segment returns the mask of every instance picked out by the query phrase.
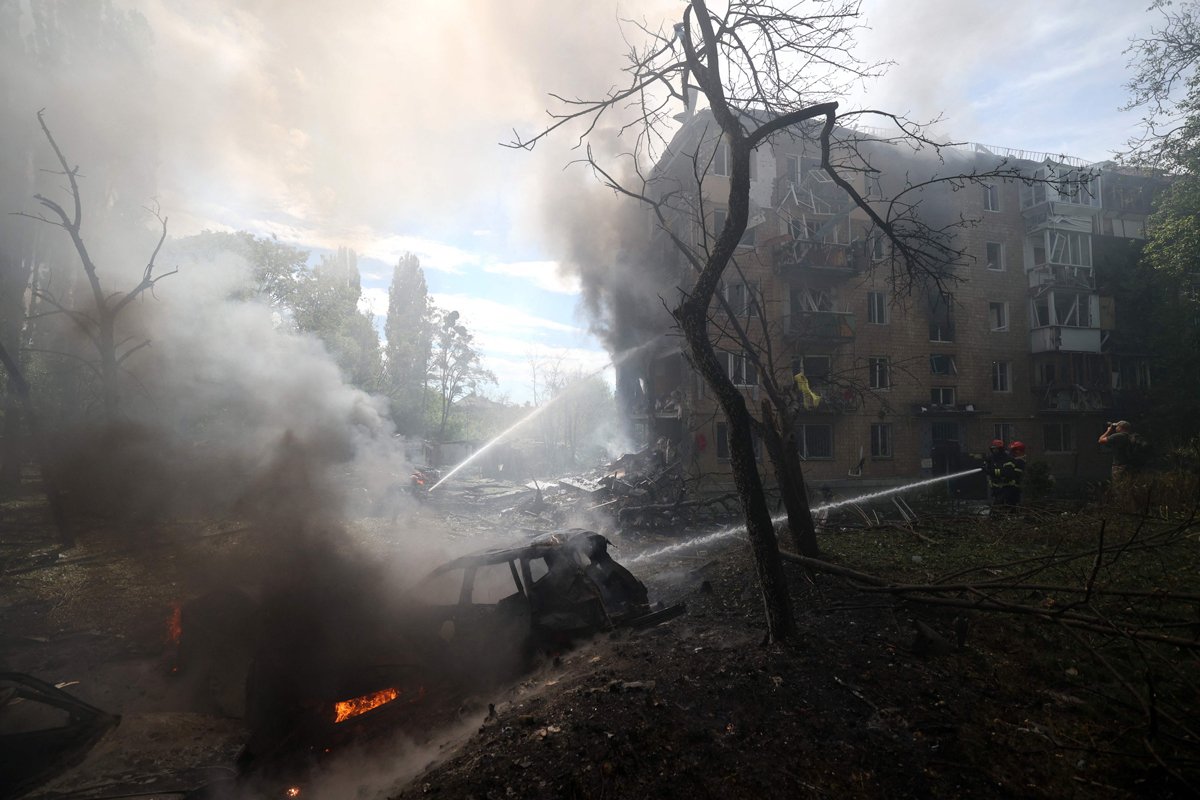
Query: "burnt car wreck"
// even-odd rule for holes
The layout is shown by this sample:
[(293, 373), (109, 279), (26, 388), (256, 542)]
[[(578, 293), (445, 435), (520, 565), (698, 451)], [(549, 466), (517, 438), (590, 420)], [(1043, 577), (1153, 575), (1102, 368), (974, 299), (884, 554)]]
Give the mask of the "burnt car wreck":
[[(271, 783), (351, 741), (362, 742), (398, 729), (417, 734), (448, 721), (465, 697), (492, 690), (532, 669), (540, 655), (557, 653), (583, 638), (618, 628), (654, 625), (683, 613), (683, 605), (651, 608), (644, 584), (608, 554), (609, 539), (593, 531), (574, 529), (542, 536), (521, 546), (488, 550), (456, 558), (433, 570), (399, 600), (389, 601), (359, 591), (350, 599), (343, 583), (335, 597), (317, 592), (319, 599), (290, 596), (265, 603), (262, 633), (247, 683), (247, 722), (251, 735), (238, 764), (244, 776)], [(289, 633), (281, 618), (307, 605), (340, 612), (336, 621), (322, 620), (324, 643), (316, 649), (308, 630), (292, 628), (302, 641), (285, 641)]]
[[(191, 696), (191, 711), (242, 718), (245, 743), (236, 759), (236, 777), (220, 783), (253, 796), (277, 796), (350, 744), (369, 746), (400, 731), (414, 739), (456, 719), (468, 697), (477, 699), (530, 671), (543, 655), (554, 655), (599, 632), (658, 624), (683, 612), (683, 605), (651, 608), (645, 585), (609, 555), (610, 540), (595, 531), (572, 529), (541, 536), (520, 546), (487, 550), (458, 557), (434, 569), (407, 591), (397, 591), (375, 570), (326, 569), (255, 593), (228, 587), (186, 601), (172, 613), (174, 640), (163, 664), (169, 680), (204, 689)], [(29, 788), (57, 775), (65, 778), (119, 719), (27, 676), (8, 675), (5, 692), (0, 697), (0, 717), (27, 716), (34, 700), (63, 710), (67, 722), (46, 726), (0, 726), (9, 752), (40, 752), (38, 759), (7, 760), (9, 785)]]

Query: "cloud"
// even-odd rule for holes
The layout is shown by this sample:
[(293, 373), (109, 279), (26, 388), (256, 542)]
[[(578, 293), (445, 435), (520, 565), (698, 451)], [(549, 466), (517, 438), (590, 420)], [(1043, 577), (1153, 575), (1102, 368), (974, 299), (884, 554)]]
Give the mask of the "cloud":
[(375, 287), (362, 289), (358, 307), (359, 311), (368, 312), (375, 316), (386, 316), (389, 306), (389, 289)]
[(519, 261), (484, 265), (485, 272), (510, 276), (525, 280), (544, 290), (557, 293), (573, 295), (579, 293), (580, 287), (578, 276), (564, 274), (559, 263), (555, 261)]
[(463, 294), (441, 293), (431, 293), (431, 298), (435, 304), (447, 310), (458, 310), (469, 330), (476, 333), (482, 332), (511, 333), (515, 331), (556, 333), (585, 334), (583, 330), (575, 326), (531, 314), (517, 307), (482, 297)]

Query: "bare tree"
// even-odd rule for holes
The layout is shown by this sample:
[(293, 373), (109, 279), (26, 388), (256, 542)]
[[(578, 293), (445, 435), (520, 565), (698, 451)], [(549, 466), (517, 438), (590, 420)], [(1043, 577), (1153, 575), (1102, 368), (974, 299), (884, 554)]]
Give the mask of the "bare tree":
[(157, 282), (173, 274), (178, 270), (156, 275), (156, 260), (167, 235), (167, 219), (152, 211), (160, 226), (160, 236), (143, 270), (141, 280), (128, 292), (108, 292), (101, 283), (97, 269), (83, 237), (82, 199), (78, 182), (79, 168), (70, 166), (44, 119), (44, 110), (37, 113), (39, 124), (61, 167), (59, 174), (67, 177), (71, 211), (53, 199), (40, 194), (34, 198), (53, 215), (17, 213), (62, 229), (68, 233), (91, 291), (91, 306), (87, 308), (70, 307), (47, 287), (35, 289), (35, 298), (50, 307), (48, 314), (65, 314), (93, 346), (99, 363), (93, 366), (101, 383), (103, 405), (107, 419), (111, 422), (118, 417), (120, 404), (120, 373), (122, 365), (135, 353), (150, 344), (149, 340), (133, 337), (117, 340), (117, 323), (125, 309), (146, 291), (152, 291)]
[[(754, 455), (753, 432), (763, 435), (781, 486), (786, 488), (790, 524), (800, 549), (812, 553), (816, 547), (801, 470), (790, 435), (794, 423), (786, 394), (776, 382), (766, 388), (771, 409), (758, 421), (720, 361), (713, 343), (727, 333), (740, 343), (763, 375), (762, 343), (737, 324), (713, 336), (713, 299), (725, 303), (718, 290), (748, 225), (751, 158), (756, 148), (787, 137), (803, 141), (819, 155), (821, 169), (890, 244), (885, 268), (896, 299), (927, 291), (941, 297), (955, 280), (954, 267), (968, 260), (955, 235), (966, 219), (929, 222), (921, 213), (921, 199), (931, 187), (958, 188), (973, 181), (1024, 179), (1018, 166), (1001, 159), (981, 169), (970, 168), (903, 182), (886, 202), (865, 197), (852, 180), (880, 173), (869, 161), (872, 144), (904, 142), (913, 150), (928, 149), (939, 162), (943, 145), (924, 135), (922, 127), (902, 117), (881, 111), (841, 111), (837, 99), (854, 83), (879, 74), (886, 65), (861, 63), (851, 52), (854, 36), (861, 23), (858, 0), (779, 4), (765, 0), (732, 1), (722, 13), (711, 11), (704, 0), (690, 0), (669, 34), (638, 25), (650, 44), (631, 50), (625, 70), (629, 81), (595, 100), (553, 95), (560, 105), (542, 131), (508, 144), (528, 149), (570, 122), (582, 125), (581, 145), (606, 117), (633, 112), (619, 130), (636, 140), (627, 160), (634, 177), (622, 179), (597, 162), (589, 146), (585, 161), (608, 187), (649, 205), (660, 226), (695, 274), (672, 313), (688, 344), (688, 359), (710, 387), (728, 421), (731, 464), (762, 589), (770, 637), (783, 640), (794, 632), (794, 620), (782, 575), (775, 534)], [(720, 230), (708, 236), (702, 186), (719, 146), (729, 180), (727, 213)], [(680, 135), (668, 144), (673, 110), (684, 104), (684, 120), (692, 116), (699, 95), (704, 98), (715, 129), (690, 138)], [(883, 121), (892, 133), (862, 132), (866, 114)], [(698, 224), (704, 234), (698, 247), (681, 220)], [(682, 162), (691, 169), (686, 181), (670, 174)], [(648, 176), (642, 168), (648, 162), (657, 164)]]

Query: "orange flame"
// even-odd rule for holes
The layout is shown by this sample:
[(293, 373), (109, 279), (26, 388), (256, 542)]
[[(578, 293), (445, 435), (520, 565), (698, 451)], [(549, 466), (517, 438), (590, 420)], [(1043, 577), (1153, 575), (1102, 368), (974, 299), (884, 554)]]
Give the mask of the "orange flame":
[(335, 713), (334, 723), (340, 723), (397, 699), (401, 692), (395, 688), (389, 688), (380, 691), (336, 703), (334, 707)]
[(168, 642), (173, 645), (178, 645), (180, 641), (182, 632), (182, 610), (180, 602), (176, 601), (173, 605), (171, 615), (167, 622), (167, 631), (166, 633)]

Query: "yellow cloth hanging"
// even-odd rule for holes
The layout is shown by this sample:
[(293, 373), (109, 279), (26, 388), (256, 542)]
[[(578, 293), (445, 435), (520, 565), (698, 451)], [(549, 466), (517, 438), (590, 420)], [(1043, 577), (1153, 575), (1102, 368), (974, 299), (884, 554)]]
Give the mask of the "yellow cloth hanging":
[(807, 410), (815, 409), (820, 405), (821, 397), (816, 392), (812, 390), (804, 373), (802, 372), (794, 375), (794, 380), (803, 400), (804, 408)]

